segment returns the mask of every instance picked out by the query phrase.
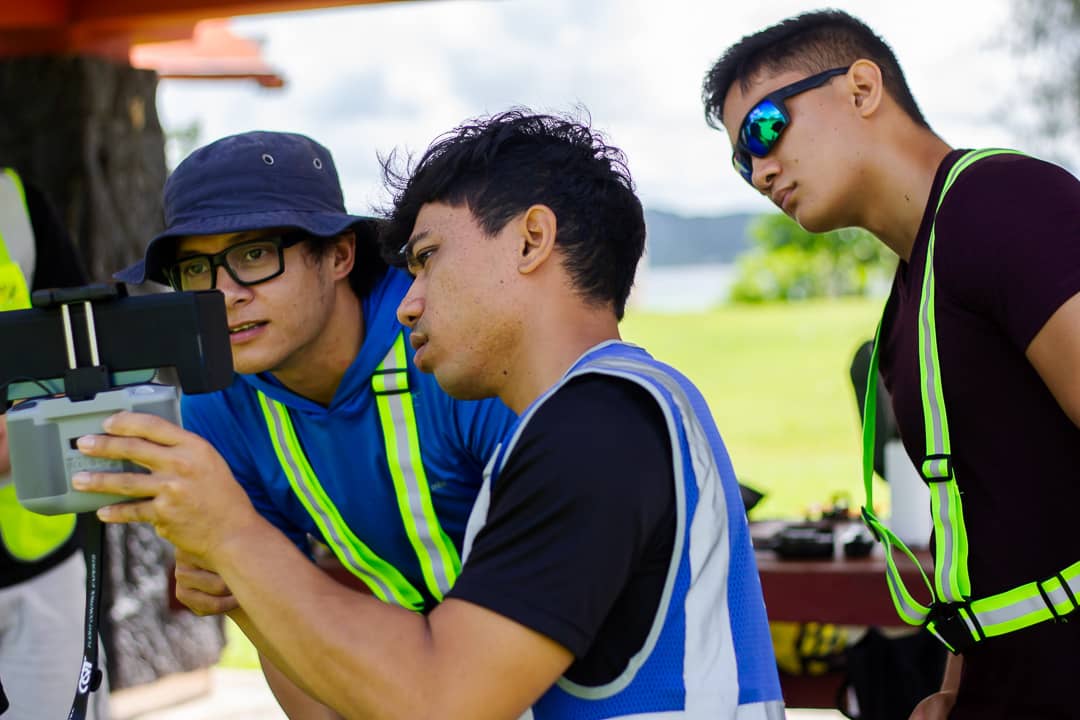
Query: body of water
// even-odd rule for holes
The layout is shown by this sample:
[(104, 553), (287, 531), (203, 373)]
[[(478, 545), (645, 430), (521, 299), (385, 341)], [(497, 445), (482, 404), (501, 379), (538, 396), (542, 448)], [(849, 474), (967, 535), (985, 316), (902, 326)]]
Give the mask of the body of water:
[(732, 284), (735, 278), (735, 265), (727, 264), (674, 265), (654, 267), (643, 264), (639, 267), (630, 303), (633, 308), (658, 312), (687, 312), (704, 311), (727, 302)]

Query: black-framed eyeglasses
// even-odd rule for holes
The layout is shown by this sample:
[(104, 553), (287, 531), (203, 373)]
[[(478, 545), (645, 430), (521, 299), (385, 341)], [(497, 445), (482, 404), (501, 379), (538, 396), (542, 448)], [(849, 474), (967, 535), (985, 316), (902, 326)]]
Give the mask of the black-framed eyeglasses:
[(849, 67), (839, 67), (824, 71), (783, 87), (768, 94), (750, 109), (740, 125), (732, 157), (733, 166), (743, 179), (752, 184), (752, 176), (753, 170), (751, 156), (762, 158), (766, 156), (778, 142), (782, 132), (792, 122), (784, 100), (800, 93), (822, 86), (832, 78), (847, 72)]
[(236, 244), (216, 254), (202, 254), (186, 256), (164, 269), (164, 273), (173, 289), (185, 291), (214, 289), (216, 285), (217, 267), (223, 267), (237, 284), (249, 286), (268, 281), (284, 272), (284, 250), (306, 240), (311, 235), (302, 231), (291, 231), (257, 238)]

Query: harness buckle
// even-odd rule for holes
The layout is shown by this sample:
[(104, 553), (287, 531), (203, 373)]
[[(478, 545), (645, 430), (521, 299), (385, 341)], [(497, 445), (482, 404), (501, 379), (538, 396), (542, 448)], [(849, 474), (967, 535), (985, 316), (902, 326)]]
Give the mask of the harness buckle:
[[(927, 618), (927, 628), (942, 641), (953, 654), (962, 654), (973, 647), (979, 642), (985, 639), (982, 629), (970, 609), (970, 603), (966, 601), (958, 603), (934, 603)], [(972, 631), (972, 625), (974, 629), (975, 635)]]
[(388, 396), (409, 393), (407, 368), (379, 368), (372, 372), (372, 391), (377, 396)]
[[(1059, 572), (1044, 580), (1036, 581), (1035, 585), (1038, 590), (1042, 600), (1049, 610), (1052, 616), (1053, 622), (1068, 622), (1071, 614), (1080, 608), (1080, 604), (1071, 589), (1068, 583), (1061, 572)], [(1060, 583), (1060, 588), (1064, 593), (1072, 606), (1063, 613), (1059, 613), (1056, 608), (1056, 604), (1050, 596), (1049, 592), (1045, 589), (1044, 585), (1055, 579)]]
[[(951, 454), (930, 454), (925, 456), (918, 469), (920, 475), (927, 483), (944, 482), (950, 480), (953, 476), (953, 468), (951, 460)], [(937, 473), (931, 474), (930, 469), (931, 465), (936, 462), (944, 462), (944, 474), (942, 475)]]

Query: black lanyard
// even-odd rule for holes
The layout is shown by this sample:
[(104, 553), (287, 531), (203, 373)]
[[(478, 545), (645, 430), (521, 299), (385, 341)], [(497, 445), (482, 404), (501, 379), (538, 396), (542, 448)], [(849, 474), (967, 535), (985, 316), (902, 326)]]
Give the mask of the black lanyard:
[(104, 537), (104, 524), (100, 522), (94, 513), (86, 513), (81, 519), (84, 526), (84, 539), (83, 548), (86, 566), (86, 600), (84, 624), (84, 650), (75, 697), (67, 720), (85, 720), (88, 702), (90, 693), (98, 690), (102, 679), (102, 673), (98, 666), (98, 640), (101, 596), (102, 562), (102, 552)]

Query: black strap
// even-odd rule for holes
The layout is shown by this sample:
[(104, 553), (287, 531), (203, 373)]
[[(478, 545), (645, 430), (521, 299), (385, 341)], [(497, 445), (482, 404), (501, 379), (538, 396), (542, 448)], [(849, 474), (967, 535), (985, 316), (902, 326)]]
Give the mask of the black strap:
[(9, 705), (9, 701), (4, 692), (2, 684), (0, 684), (0, 714), (2, 714), (8, 709)]
[(84, 652), (75, 697), (67, 720), (85, 720), (90, 693), (97, 690), (101, 683), (102, 673), (98, 666), (98, 643), (102, 571), (102, 550), (104, 542), (104, 524), (100, 522), (94, 513), (87, 513), (81, 518), (84, 529), (84, 541), (83, 545), (86, 567), (86, 603), (84, 625)]

